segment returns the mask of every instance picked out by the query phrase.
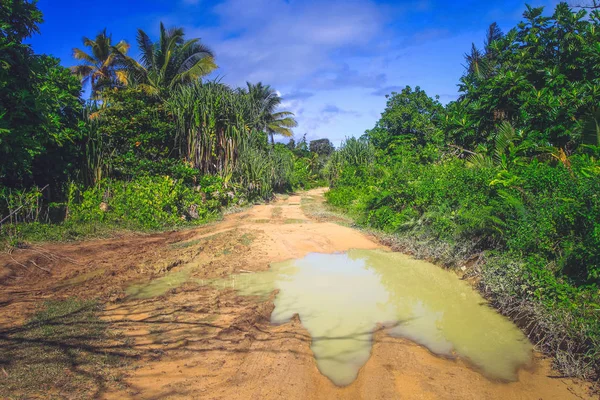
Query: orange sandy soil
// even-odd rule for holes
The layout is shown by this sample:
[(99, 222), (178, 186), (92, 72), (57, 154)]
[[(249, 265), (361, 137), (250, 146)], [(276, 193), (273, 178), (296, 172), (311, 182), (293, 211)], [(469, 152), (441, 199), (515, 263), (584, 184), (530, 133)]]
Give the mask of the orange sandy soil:
[[(375, 333), (371, 358), (361, 370), (357, 380), (346, 387), (337, 387), (318, 371), (310, 346), (311, 338), (297, 317), (284, 325), (272, 326), (269, 321), (274, 293), (269, 300), (238, 296), (232, 289), (222, 290), (198, 284), (198, 280), (267, 269), (270, 263), (303, 256), (311, 252), (336, 252), (355, 248), (370, 249), (382, 247), (375, 240), (354, 229), (306, 215), (300, 205), (302, 199), (315, 204), (322, 202), (323, 189), (318, 189), (225, 217), (224, 221), (189, 230), (62, 244), (45, 244), (0, 255), (0, 327), (21, 325), (43, 300), (73, 297), (97, 299), (103, 306), (102, 319), (109, 322), (110, 331), (127, 339), (128, 349), (122, 355), (129, 358), (122, 368), (122, 381), (98, 383), (95, 397), (111, 399), (167, 399), (191, 398), (214, 399), (546, 399), (593, 399), (588, 383), (562, 377), (550, 368), (550, 361), (535, 353), (531, 367), (519, 371), (519, 381), (510, 383), (494, 382), (484, 377), (463, 360), (440, 358), (410, 341), (387, 336), (383, 329)], [(147, 299), (133, 299), (124, 292), (131, 284), (149, 281), (194, 264), (190, 281), (159, 296)]]

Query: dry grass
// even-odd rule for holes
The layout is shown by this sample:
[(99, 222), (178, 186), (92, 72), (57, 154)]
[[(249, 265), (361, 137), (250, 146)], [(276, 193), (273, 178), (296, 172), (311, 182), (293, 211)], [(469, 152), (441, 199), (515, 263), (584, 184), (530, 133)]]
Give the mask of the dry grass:
[(255, 237), (253, 234), (249, 233), (244, 233), (240, 238), (239, 242), (245, 246), (250, 246), (255, 239)]
[(200, 243), (201, 241), (201, 239), (197, 239), (195, 240), (194, 240), (178, 242), (170, 244), (170, 247), (175, 248), (186, 248), (194, 246)]

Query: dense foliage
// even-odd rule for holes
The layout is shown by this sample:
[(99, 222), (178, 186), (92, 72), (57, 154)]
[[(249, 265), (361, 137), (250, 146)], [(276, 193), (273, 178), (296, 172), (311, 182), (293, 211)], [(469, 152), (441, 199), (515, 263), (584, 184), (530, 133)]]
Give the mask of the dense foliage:
[(558, 365), (566, 374), (593, 377), (600, 373), (600, 170), (597, 114), (600, 84), (599, 13), (572, 12), (565, 4), (559, 4), (552, 16), (544, 16), (542, 9), (528, 8), (524, 15), (525, 21), (504, 36), (493, 23), (488, 33), (484, 51), (474, 48), (466, 57), (466, 71), (461, 81), (461, 97), (445, 107), (419, 89), (406, 88), (390, 97), (378, 123), (360, 139), (350, 139), (332, 156), (326, 169), (332, 189), (326, 194), (330, 203), (351, 213), (359, 224), (379, 229), (393, 235), (399, 247), (446, 264), (462, 267), (481, 278), (481, 287), (503, 312), (515, 318), (544, 349), (555, 354)]
[(19, 1), (3, 2), (0, 13), (0, 180), (7, 186), (12, 187), (49, 184), (53, 184), (53, 193), (60, 190), (57, 186), (69, 177), (72, 165), (76, 162), (76, 154), (73, 150), (73, 144), (79, 139), (78, 120), (82, 105), (79, 98), (81, 87), (77, 79), (65, 68), (60, 66), (57, 59), (44, 55), (35, 55), (23, 41), (32, 34), (38, 32), (37, 26), (42, 20), (40, 12), (31, 3)]
[[(30, 229), (17, 225), (26, 222), (63, 222), (70, 226), (74, 224), (101, 223), (141, 229), (155, 229), (193, 222), (202, 222), (218, 213), (222, 208), (272, 198), (274, 191), (287, 191), (314, 185), (320, 178), (325, 155), (309, 151), (299, 152), (268, 142), (269, 135), (291, 136), (296, 122), (291, 112), (280, 109), (282, 98), (270, 85), (248, 83), (245, 88), (232, 88), (219, 82), (208, 82), (201, 79), (216, 68), (214, 53), (196, 38), (186, 38), (183, 28), (166, 28), (161, 22), (157, 42), (145, 32), (138, 29), (137, 42), (141, 56), (137, 61), (127, 54), (131, 45), (114, 39), (104, 30), (91, 39), (83, 38), (84, 49), (75, 48), (72, 55), (81, 63), (69, 69), (60, 66), (59, 60), (47, 55), (37, 55), (22, 41), (37, 32), (42, 17), (33, 0), (10, 0), (3, 3), (0, 13), (0, 221), (0, 233), (12, 235)], [(81, 97), (83, 83), (91, 88), (91, 99), (85, 102)]]
[(544, 16), (542, 8), (527, 7), (523, 22), (503, 36), (494, 23), (488, 32), (484, 50), (478, 50), (475, 46), (467, 57), (468, 71), (461, 80), (460, 87), (463, 94), (459, 100), (450, 105), (445, 130), (457, 144), (472, 148), (483, 143), (489, 144), (493, 137), (494, 128), (499, 121), (508, 120), (517, 128), (523, 129), (529, 139), (539, 144), (545, 144), (572, 149), (584, 141), (598, 145), (598, 134), (600, 86), (600, 32), (598, 28), (600, 13), (596, 10), (588, 14), (583, 10), (574, 12), (564, 3), (560, 3), (551, 16)]

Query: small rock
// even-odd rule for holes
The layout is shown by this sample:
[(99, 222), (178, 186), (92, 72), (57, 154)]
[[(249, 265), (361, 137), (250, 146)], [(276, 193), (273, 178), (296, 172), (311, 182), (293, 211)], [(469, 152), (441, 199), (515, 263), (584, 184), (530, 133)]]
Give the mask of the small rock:
[(196, 204), (192, 204), (189, 209), (188, 212), (188, 213), (192, 219), (197, 219), (199, 218), (198, 207)]

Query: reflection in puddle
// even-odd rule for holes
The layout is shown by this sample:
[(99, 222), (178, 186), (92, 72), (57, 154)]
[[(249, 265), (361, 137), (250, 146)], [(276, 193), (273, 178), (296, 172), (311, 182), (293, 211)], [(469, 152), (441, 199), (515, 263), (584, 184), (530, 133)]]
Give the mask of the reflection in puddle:
[(459, 356), (470, 361), (488, 377), (503, 380), (515, 380), (518, 368), (530, 361), (532, 347), (526, 337), (509, 321), (487, 306), (484, 299), (453, 273), (426, 262), (412, 259), (405, 255), (377, 250), (353, 250), (342, 254), (309, 254), (305, 258), (272, 264), (269, 271), (258, 273), (237, 275), (211, 283), (221, 286), (233, 287), (245, 295), (266, 295), (279, 288), (271, 318), (273, 323), (285, 323), (296, 313), (312, 337), (312, 348), (319, 370), (337, 385), (346, 385), (351, 383), (370, 356), (373, 330), (380, 324), (389, 327), (388, 334), (407, 338), (425, 346), (434, 353), (446, 356)]

